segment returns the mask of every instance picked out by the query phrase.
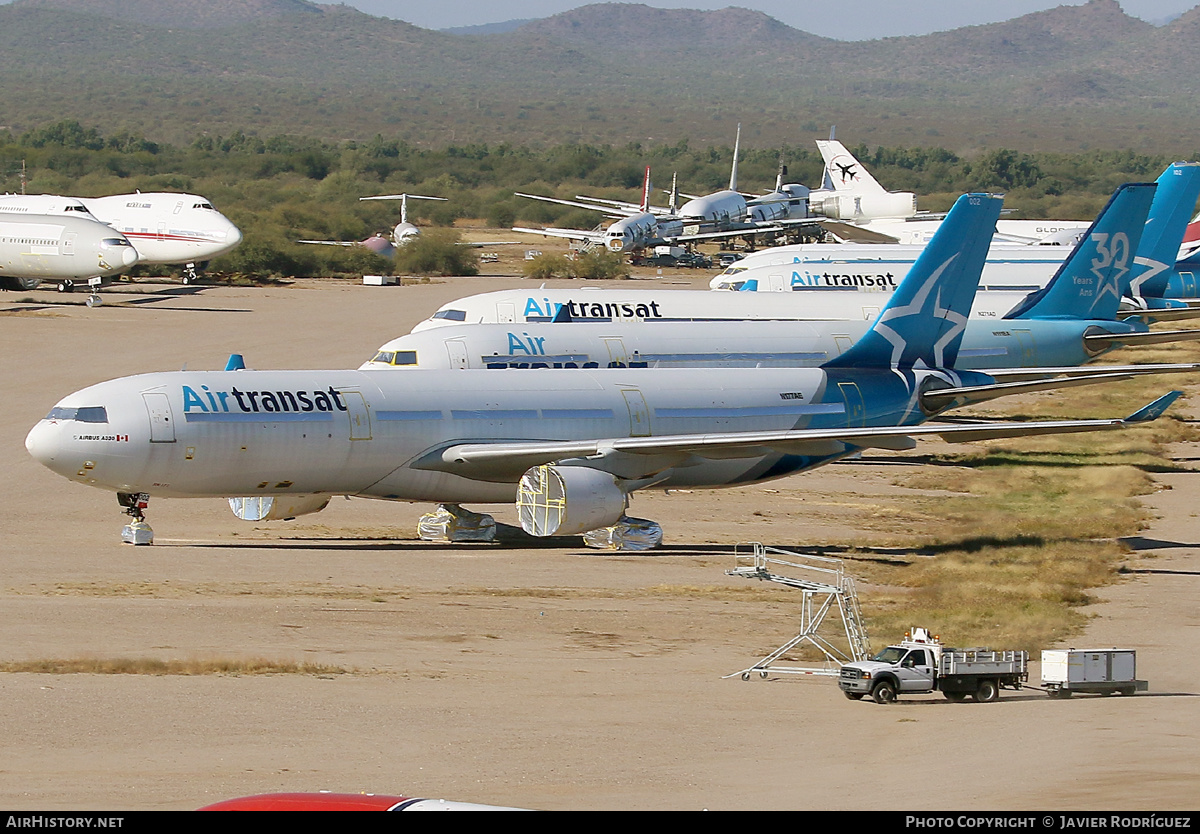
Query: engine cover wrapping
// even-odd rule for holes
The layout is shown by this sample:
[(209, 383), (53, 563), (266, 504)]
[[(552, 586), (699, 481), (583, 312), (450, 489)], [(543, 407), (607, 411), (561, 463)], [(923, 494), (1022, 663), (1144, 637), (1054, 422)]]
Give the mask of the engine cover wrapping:
[(517, 507), (520, 524), (524, 531), (535, 536), (573, 535), (614, 524), (622, 517), (626, 506), (626, 495), (615, 476), (609, 473), (585, 467), (565, 466), (547, 464), (530, 468), (521, 478), (518, 486)]

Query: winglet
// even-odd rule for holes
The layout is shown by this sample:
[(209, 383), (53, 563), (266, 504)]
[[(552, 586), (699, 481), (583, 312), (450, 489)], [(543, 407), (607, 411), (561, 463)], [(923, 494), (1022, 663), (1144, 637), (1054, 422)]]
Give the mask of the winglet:
[(1158, 419), (1184, 392), (1176, 390), (1168, 393), (1152, 402), (1125, 419), (1124, 423), (1143, 423)]
[(235, 353), (230, 355), (225, 368), (225, 371), (245, 370), (244, 358), (242, 354)]

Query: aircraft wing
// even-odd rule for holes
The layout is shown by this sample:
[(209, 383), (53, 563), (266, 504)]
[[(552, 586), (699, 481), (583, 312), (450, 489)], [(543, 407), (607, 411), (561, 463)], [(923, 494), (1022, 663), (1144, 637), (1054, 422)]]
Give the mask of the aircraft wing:
[(841, 221), (823, 220), (820, 225), (840, 240), (847, 242), (870, 243), (886, 243), (891, 244), (898, 243), (898, 238)]
[(983, 422), (964, 424), (930, 424), (894, 427), (815, 429), (617, 438), (568, 441), (461, 443), (438, 449), (411, 463), (412, 468), (439, 471), (485, 480), (509, 480), (533, 466), (571, 459), (593, 459), (601, 469), (609, 461), (628, 472), (635, 467), (642, 478), (682, 463), (692, 457), (721, 459), (775, 453), (830, 455), (857, 448), (912, 449), (918, 437), (938, 437), (947, 442), (968, 442), (1001, 438), (1120, 429), (1157, 419), (1183, 392), (1173, 390), (1124, 419), (1074, 420), (1027, 422)]
[(580, 241), (586, 240), (596, 244), (604, 244), (604, 237), (580, 230), (556, 228), (550, 227), (542, 229), (519, 227), (513, 227), (512, 231)]
[(514, 195), (531, 199), (595, 211), (609, 217), (620, 219), (641, 213), (641, 208), (629, 209), (620, 209), (610, 206), (568, 200), (518, 192)]
[[(640, 205), (622, 201), (599, 198), (595, 198), (583, 195), (576, 195), (576, 199), (602, 205), (610, 206), (616, 209), (628, 212), (628, 214), (640, 214), (644, 212)], [(651, 206), (649, 209), (649, 213), (659, 216), (668, 215), (671, 211), (667, 208)]]

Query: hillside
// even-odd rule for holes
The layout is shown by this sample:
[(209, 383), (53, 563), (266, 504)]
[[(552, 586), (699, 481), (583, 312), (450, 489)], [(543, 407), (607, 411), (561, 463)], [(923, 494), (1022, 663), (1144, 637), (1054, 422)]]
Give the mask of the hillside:
[(872, 144), (944, 146), (959, 151), (1004, 145), (1030, 151), (1122, 148), (1187, 155), (1193, 153), (1200, 116), (1191, 105), (1200, 59), (1194, 47), (1200, 28), (1200, 7), (1159, 29), (1125, 14), (1114, 0), (1093, 0), (998, 23), (923, 36), (848, 43), (804, 33), (758, 12), (735, 8), (709, 12), (655, 9), (635, 4), (596, 4), (525, 24), (512, 31), (470, 35), (435, 32), (341, 7), (290, 0), (217, 0), (201, 5), (180, 0), (21, 0), (0, 8), (0, 125), (21, 132), (69, 117), (110, 134), (128, 130), (159, 141), (188, 142), (200, 133), (300, 134), (332, 140), (385, 136), (425, 146), (471, 143), (729, 143), (735, 121), (744, 123), (746, 141), (762, 147), (814, 139), (836, 122), (843, 136)]

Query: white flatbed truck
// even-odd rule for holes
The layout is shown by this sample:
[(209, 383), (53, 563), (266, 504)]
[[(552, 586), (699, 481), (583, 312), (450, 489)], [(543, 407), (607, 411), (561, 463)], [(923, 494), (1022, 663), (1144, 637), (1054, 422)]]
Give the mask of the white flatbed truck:
[(884, 649), (871, 660), (842, 665), (838, 676), (839, 687), (847, 698), (857, 701), (868, 695), (877, 703), (888, 704), (901, 695), (940, 691), (950, 701), (961, 701), (969, 696), (980, 702), (990, 702), (997, 699), (1002, 688), (1021, 689), (1027, 679), (1028, 654), (1023, 651), (995, 651), (984, 648), (961, 649), (945, 647), (924, 628), (914, 628), (904, 641)]

